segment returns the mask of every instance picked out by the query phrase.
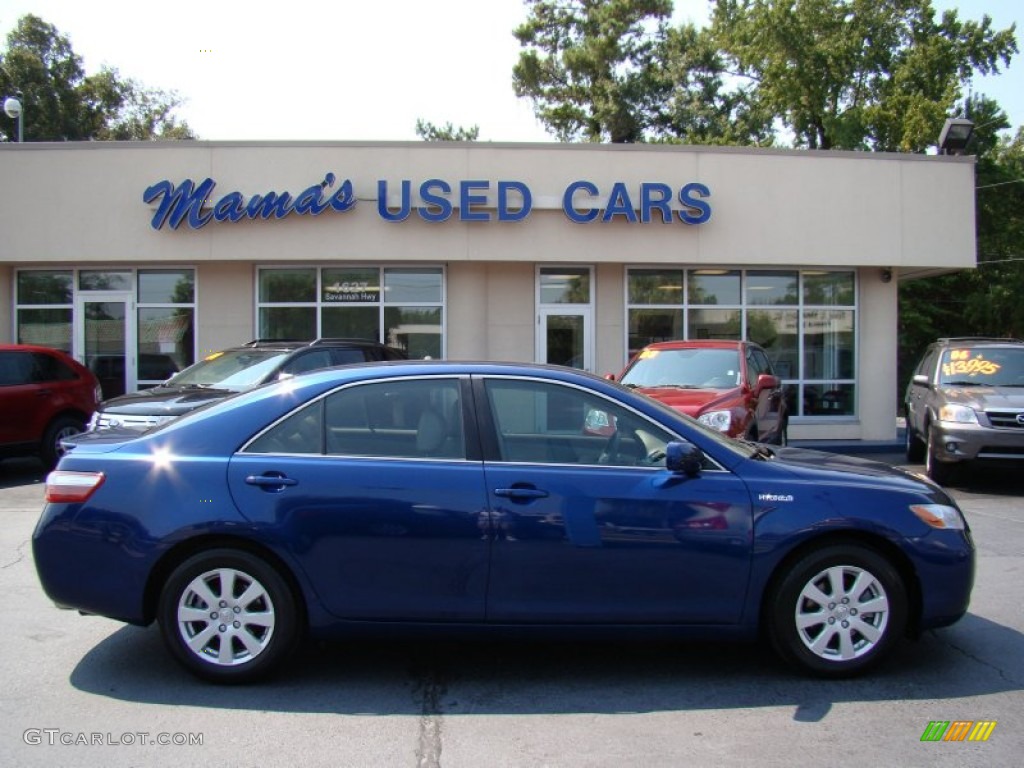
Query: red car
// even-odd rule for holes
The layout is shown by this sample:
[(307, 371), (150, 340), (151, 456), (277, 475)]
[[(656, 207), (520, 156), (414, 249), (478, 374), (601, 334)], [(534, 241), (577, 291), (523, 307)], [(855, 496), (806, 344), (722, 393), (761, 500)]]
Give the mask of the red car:
[(93, 373), (64, 352), (43, 346), (0, 344), (0, 456), (38, 455), (47, 466), (52, 466), (63, 452), (60, 440), (83, 431), (100, 398), (99, 384)]
[(639, 351), (631, 360), (619, 378), (620, 382), (668, 405), (729, 436), (782, 445), (787, 441), (788, 416), (781, 381), (774, 373), (765, 350), (754, 342), (725, 340), (679, 340), (651, 344)]

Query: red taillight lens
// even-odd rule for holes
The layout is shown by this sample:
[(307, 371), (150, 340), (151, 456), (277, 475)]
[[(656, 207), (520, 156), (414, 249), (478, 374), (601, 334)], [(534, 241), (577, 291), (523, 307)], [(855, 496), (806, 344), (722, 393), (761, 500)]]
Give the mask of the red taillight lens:
[(63, 503), (84, 502), (105, 482), (105, 475), (101, 472), (85, 472), (63, 471), (52, 471), (47, 477), (45, 484), (45, 501), (52, 503)]

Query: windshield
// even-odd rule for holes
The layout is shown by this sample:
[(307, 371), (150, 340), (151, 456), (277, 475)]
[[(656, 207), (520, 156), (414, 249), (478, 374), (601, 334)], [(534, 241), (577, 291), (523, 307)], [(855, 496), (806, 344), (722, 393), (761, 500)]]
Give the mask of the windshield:
[(168, 387), (212, 387), (239, 391), (256, 386), (274, 369), (289, 352), (284, 350), (242, 349), (214, 353), (169, 379), (164, 385)]
[(687, 349), (644, 349), (622, 377), (621, 384), (634, 387), (656, 387), (663, 386), (691, 388), (723, 389), (738, 386), (742, 380), (738, 350), (732, 349), (691, 348)]
[(968, 349), (952, 348), (944, 352), (939, 373), (939, 386), (981, 386), (1004, 387), (1024, 387), (1024, 345), (1020, 348), (976, 347)]

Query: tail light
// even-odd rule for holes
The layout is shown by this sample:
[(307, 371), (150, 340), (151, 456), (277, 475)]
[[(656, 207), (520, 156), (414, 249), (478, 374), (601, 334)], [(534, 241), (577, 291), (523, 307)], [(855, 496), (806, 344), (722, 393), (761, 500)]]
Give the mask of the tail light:
[(81, 472), (56, 470), (48, 474), (45, 483), (45, 501), (51, 503), (73, 503), (86, 501), (105, 481), (105, 475), (101, 472)]

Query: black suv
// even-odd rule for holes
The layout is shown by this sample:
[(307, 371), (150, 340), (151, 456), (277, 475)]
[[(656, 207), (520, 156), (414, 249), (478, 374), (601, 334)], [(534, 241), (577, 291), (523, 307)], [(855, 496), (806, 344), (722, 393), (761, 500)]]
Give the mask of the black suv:
[(313, 341), (255, 340), (242, 346), (216, 352), (173, 376), (157, 387), (112, 398), (101, 403), (90, 422), (90, 429), (117, 427), (145, 429), (164, 423), (198, 407), (265, 383), (315, 370), (338, 365), (406, 359), (406, 352), (373, 341), (358, 339), (319, 339)]
[(1012, 339), (964, 337), (940, 339), (929, 345), (907, 388), (905, 399), (907, 459), (914, 462), (924, 459), (928, 475), (940, 485), (949, 482), (957, 468), (973, 461), (1013, 463), (1024, 467), (1024, 342)]

